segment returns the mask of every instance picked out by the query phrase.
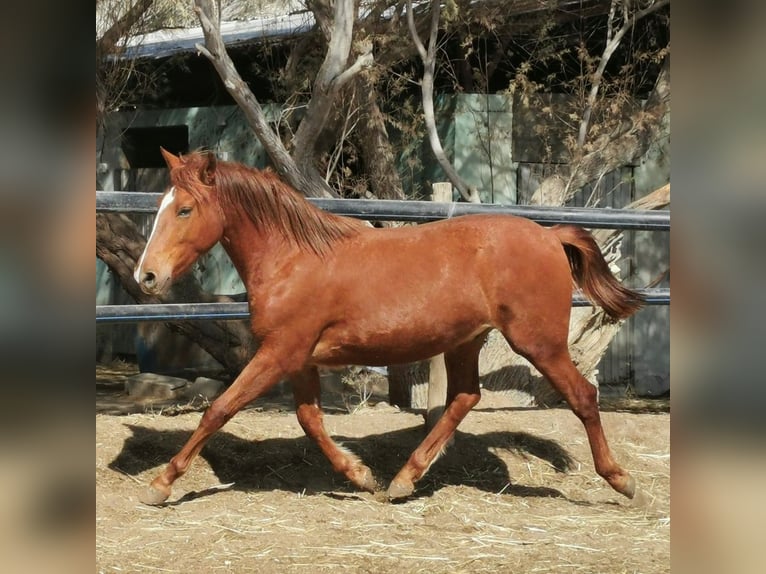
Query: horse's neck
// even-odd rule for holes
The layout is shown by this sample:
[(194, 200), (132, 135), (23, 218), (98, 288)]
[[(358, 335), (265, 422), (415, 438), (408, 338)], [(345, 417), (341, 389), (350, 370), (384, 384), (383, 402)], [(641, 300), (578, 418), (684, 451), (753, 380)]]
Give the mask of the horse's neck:
[(271, 234), (261, 229), (248, 218), (237, 214), (226, 214), (226, 225), (220, 242), (234, 265), (248, 290), (254, 288), (261, 280), (261, 274), (271, 267), (272, 263), (283, 258), (288, 247), (278, 234)]
[(247, 281), (266, 255), (268, 238), (250, 221), (237, 215), (232, 217), (227, 214), (225, 227), (221, 243), (238, 272), (243, 282)]

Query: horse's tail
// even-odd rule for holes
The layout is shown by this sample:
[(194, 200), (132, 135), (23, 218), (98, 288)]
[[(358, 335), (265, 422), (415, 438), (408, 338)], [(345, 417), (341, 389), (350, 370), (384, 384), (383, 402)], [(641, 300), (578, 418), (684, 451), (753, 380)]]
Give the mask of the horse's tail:
[(589, 300), (602, 307), (609, 316), (615, 319), (625, 319), (635, 312), (646, 302), (640, 294), (625, 287), (613, 275), (598, 245), (591, 234), (583, 228), (572, 225), (558, 225), (551, 228), (561, 242), (567, 255), (574, 280)]

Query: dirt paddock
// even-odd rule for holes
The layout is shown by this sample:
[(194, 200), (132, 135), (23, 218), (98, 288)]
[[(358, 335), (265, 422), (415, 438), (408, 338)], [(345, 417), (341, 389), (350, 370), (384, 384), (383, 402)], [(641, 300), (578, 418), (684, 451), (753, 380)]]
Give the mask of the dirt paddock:
[[(335, 474), (316, 446), (305, 437), (287, 403), (259, 402), (236, 416), (212, 438), (187, 475), (178, 480), (168, 505), (148, 508), (137, 501), (138, 492), (179, 449), (200, 420), (200, 409), (179, 409), (118, 415), (96, 407), (96, 572), (236, 572), (493, 573), (514, 572), (653, 573), (670, 571), (670, 415), (667, 409), (603, 408), (604, 427), (616, 458), (636, 477), (641, 492), (635, 501), (624, 499), (595, 474), (584, 431), (575, 416), (566, 409), (522, 409), (504, 405), (503, 396), (485, 392), (482, 400), (461, 425), (453, 445), (432, 467), (410, 500), (395, 505), (352, 489), (343, 478)], [(385, 486), (423, 437), (423, 416), (381, 404), (352, 413), (327, 405), (326, 426), (332, 435), (367, 463)]]

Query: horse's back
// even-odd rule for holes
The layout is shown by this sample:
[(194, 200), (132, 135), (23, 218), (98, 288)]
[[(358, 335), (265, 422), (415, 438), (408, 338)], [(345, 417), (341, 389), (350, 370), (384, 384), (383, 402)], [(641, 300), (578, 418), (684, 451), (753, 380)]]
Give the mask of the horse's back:
[(532, 220), (508, 215), (470, 215), (416, 226), (371, 231), (368, 240), (359, 246), (369, 264), (385, 272), (395, 269), (402, 279), (411, 283), (418, 277), (436, 289), (444, 283), (458, 284), (469, 290), (472, 285), (487, 287), (500, 283), (505, 288), (512, 284), (531, 288), (540, 281), (562, 276), (570, 281), (569, 267), (562, 244), (555, 234)]
[(327, 261), (325, 269), (326, 277), (340, 293), (348, 293), (349, 301), (363, 296), (374, 299), (380, 306), (391, 308), (429, 309), (442, 303), (460, 307), (459, 301), (465, 299), (478, 301), (497, 296), (499, 290), (506, 292), (539, 287), (539, 283), (564, 280), (568, 286), (571, 282), (569, 266), (561, 243), (555, 234), (531, 220), (507, 215), (472, 215), (420, 225), (388, 229), (371, 229), (345, 241)]

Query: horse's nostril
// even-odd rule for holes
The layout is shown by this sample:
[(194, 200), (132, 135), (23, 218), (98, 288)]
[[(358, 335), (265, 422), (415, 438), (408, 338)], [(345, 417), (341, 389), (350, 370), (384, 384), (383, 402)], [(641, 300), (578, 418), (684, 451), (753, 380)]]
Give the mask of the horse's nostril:
[(142, 284), (147, 287), (150, 288), (154, 286), (156, 281), (156, 277), (153, 272), (149, 271), (144, 273), (142, 280)]

